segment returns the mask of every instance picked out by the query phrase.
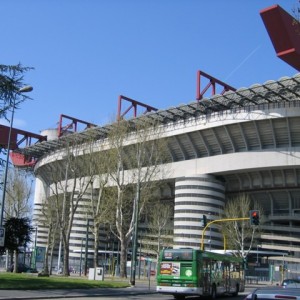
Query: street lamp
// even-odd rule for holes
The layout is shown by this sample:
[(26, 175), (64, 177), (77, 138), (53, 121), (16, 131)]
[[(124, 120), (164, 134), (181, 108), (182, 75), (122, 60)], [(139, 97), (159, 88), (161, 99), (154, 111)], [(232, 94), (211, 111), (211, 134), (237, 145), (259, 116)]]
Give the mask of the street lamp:
[(86, 276), (88, 272), (88, 246), (89, 230), (90, 219), (87, 219), (86, 231), (85, 246), (85, 260), (84, 271), (84, 275)]
[(138, 214), (140, 198), (140, 183), (138, 179), (137, 183), (137, 187), (136, 194), (134, 201), (134, 208), (133, 212), (134, 216), (134, 226), (132, 238), (132, 250), (131, 267), (130, 280), (130, 284), (135, 287), (136, 268), (137, 256), (137, 252), (138, 232)]
[[(68, 186), (68, 182), (69, 162), (70, 156), (66, 156), (62, 158), (64, 159), (62, 160), (67, 160), (66, 166), (65, 177), (65, 188), (63, 198), (63, 202), (62, 213), (60, 217), (60, 239), (58, 257), (58, 261), (57, 270), (58, 274), (60, 273), (61, 265), (61, 259), (62, 245), (63, 233), (63, 229), (65, 226), (63, 225), (65, 216), (66, 216), (66, 201)], [(64, 272), (66, 271), (65, 269)]]
[[(6, 164), (4, 174), (3, 189), (1, 207), (1, 213), (0, 228), (2, 228), (3, 224), (4, 207), (5, 203), (6, 190), (7, 178), (8, 171), (9, 157), (9, 153), (11, 141), (11, 138), (13, 123), (14, 116), (15, 104), (16, 97), (13, 97), (12, 112), (11, 116), (9, 132), (8, 139), (7, 151), (6, 160)], [(23, 93), (30, 92), (34, 89), (33, 88), (32, 86), (23, 86), (25, 87), (19, 89), (17, 92), (18, 93)]]

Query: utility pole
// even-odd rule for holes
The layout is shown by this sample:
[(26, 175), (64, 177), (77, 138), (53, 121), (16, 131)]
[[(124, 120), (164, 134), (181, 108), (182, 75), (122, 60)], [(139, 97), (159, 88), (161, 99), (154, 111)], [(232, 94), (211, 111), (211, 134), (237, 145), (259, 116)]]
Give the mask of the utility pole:
[(88, 241), (89, 225), (89, 221), (91, 220), (87, 219), (86, 237), (85, 244), (85, 258), (84, 273), (85, 277), (87, 275), (87, 271), (88, 259)]
[(140, 196), (140, 185), (138, 180), (137, 187), (136, 196), (134, 200), (135, 201), (134, 206), (134, 212), (133, 210), (134, 216), (134, 227), (132, 241), (133, 242), (132, 249), (131, 267), (130, 280), (130, 284), (135, 287), (136, 271), (137, 253), (138, 233), (138, 215)]

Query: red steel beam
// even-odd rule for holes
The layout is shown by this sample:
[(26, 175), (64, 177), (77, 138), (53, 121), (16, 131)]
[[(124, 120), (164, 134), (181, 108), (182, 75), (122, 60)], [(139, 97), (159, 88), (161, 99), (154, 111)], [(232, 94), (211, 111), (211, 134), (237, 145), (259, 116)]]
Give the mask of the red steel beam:
[[(142, 107), (146, 109), (144, 112), (145, 115), (148, 112), (155, 111), (159, 110), (158, 109), (151, 106), (138, 101), (132, 99), (122, 95), (120, 95), (118, 99), (118, 105), (117, 120), (119, 120), (123, 118), (132, 108), (134, 117), (137, 117), (137, 111), (138, 107)], [(122, 108), (122, 100), (124, 100), (131, 103), (131, 105), (123, 112), (121, 112)]]
[(33, 138), (35, 143), (40, 142), (47, 140), (47, 137), (18, 129), (14, 128), (11, 129), (11, 142), (8, 148), (8, 139), (10, 127), (4, 125), (0, 125), (0, 147), (2, 148), (11, 150), (10, 157), (14, 166), (19, 167), (33, 167), (36, 161), (36, 160), (31, 157), (28, 157), (20, 153), (14, 152), (13, 151), (18, 149), (21, 144), (25, 143), (25, 147), (30, 146), (33, 142)]
[[(19, 148), (19, 145), (25, 142), (25, 146), (30, 146), (32, 143), (32, 139), (36, 139), (39, 142), (46, 140), (47, 140), (47, 137), (29, 132), (14, 128), (12, 128), (11, 133), (11, 142), (9, 148), (11, 150), (15, 150)], [(10, 127), (4, 125), (0, 125), (0, 147), (6, 149), (8, 148), (8, 139)]]
[[(216, 89), (217, 85), (222, 87), (223, 89), (219, 94), (223, 95), (226, 91), (233, 90), (231, 91), (235, 91), (237, 90), (233, 87), (215, 78), (204, 72), (199, 70), (197, 73), (196, 93), (196, 100), (201, 100), (209, 88), (211, 88), (211, 96), (215, 95), (216, 93)], [(209, 81), (206, 86), (202, 89), (201, 88), (201, 77), (204, 77), (209, 80)]]
[(278, 57), (300, 72), (300, 23), (277, 4), (259, 11), (272, 43)]
[(23, 154), (15, 152), (11, 152), (10, 155), (10, 157), (14, 166), (17, 167), (21, 168), (30, 167), (30, 168), (34, 167), (35, 164), (37, 160), (29, 156), (26, 156)]
[[(86, 125), (86, 128), (96, 127), (97, 125), (72, 117), (62, 114), (61, 113), (58, 125), (58, 137), (61, 137), (64, 133), (68, 131), (77, 132), (78, 128), (78, 123)], [(65, 125), (63, 125), (63, 123), (64, 119), (72, 120), (70, 121), (72, 122)]]

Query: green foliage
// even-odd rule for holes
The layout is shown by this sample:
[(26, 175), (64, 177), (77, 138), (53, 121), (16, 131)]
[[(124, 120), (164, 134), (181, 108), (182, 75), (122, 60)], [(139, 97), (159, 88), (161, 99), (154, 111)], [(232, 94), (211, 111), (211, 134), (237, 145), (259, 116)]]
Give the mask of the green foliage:
[[(14, 103), (16, 108), (18, 108), (20, 103), (21, 103), (27, 99), (31, 99), (27, 95), (19, 92), (20, 88), (26, 84), (23, 82), (24, 78), (24, 73), (25, 73), (33, 68), (27, 67), (23, 67), (20, 63), (16, 65), (0, 65), (0, 118), (4, 118), (7, 119), (7, 113), (12, 107)], [(4, 164), (3, 159), (0, 158), (0, 165), (3, 166)], [(0, 144), (0, 153), (4, 152)]]
[(15, 99), (15, 107), (18, 108), (19, 104), (25, 100), (30, 98), (24, 94), (18, 92), (23, 85), (24, 87), (24, 73), (33, 68), (27, 67), (23, 67), (20, 63), (16, 65), (0, 65), (0, 118), (6, 118), (7, 112), (12, 106)]
[(18, 247), (26, 245), (31, 241), (30, 236), (34, 229), (31, 227), (29, 218), (11, 218), (6, 221), (5, 226), (5, 247), (1, 247), (0, 249), (0, 253), (4, 253), (5, 250), (14, 251), (14, 250), (18, 250)]
[(129, 286), (128, 282), (118, 282), (106, 280), (104, 281), (91, 280), (78, 278), (56, 277), (39, 277), (28, 274), (1, 273), (0, 273), (0, 290), (15, 289), (21, 290), (24, 289), (28, 290), (51, 289), (76, 289), (99, 288), (116, 288), (127, 287)]

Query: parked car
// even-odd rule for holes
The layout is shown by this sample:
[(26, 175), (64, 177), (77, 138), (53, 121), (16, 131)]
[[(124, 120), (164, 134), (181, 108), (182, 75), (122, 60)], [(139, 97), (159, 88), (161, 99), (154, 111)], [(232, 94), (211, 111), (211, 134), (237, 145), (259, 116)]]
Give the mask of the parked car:
[(300, 280), (296, 279), (286, 279), (282, 281), (281, 286), (285, 288), (300, 288)]
[[(21, 263), (19, 263), (18, 266), (18, 273), (37, 273), (37, 270), (25, 264)], [(13, 272), (14, 268), (14, 264), (12, 264), (10, 268), (10, 272)]]
[(297, 288), (283, 288), (282, 286), (278, 286), (276, 287), (272, 287), (258, 288), (248, 295), (246, 297), (244, 300), (265, 300), (269, 299), (284, 300), (300, 300), (300, 296), (299, 289)]

